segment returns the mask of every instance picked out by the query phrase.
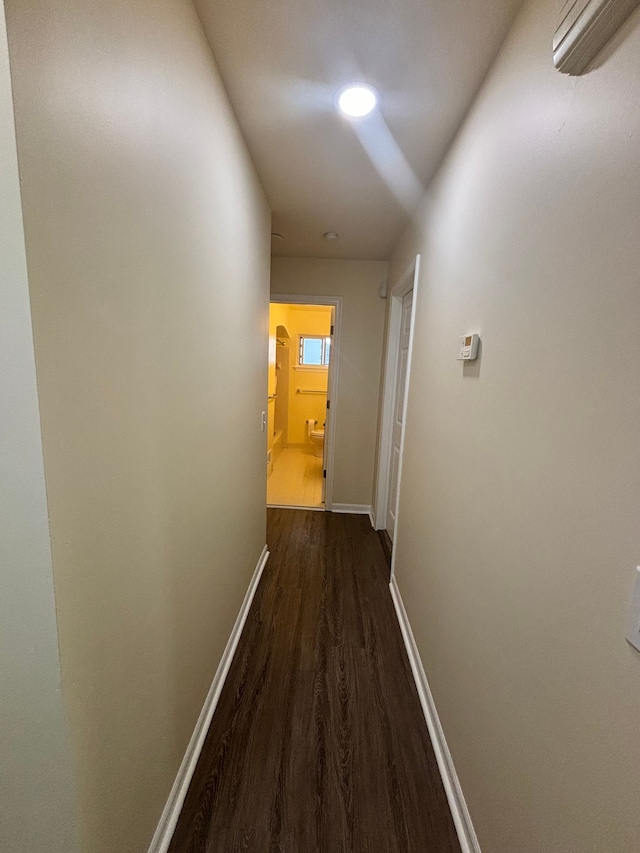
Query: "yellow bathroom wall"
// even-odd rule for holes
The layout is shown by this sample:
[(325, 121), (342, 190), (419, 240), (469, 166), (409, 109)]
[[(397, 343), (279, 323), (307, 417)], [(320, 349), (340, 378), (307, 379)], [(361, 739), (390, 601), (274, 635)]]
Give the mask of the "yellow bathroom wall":
[[(287, 328), (291, 337), (291, 372), (289, 400), (288, 445), (309, 445), (306, 420), (311, 418), (317, 421), (320, 427), (325, 423), (328, 370), (304, 370), (297, 367), (299, 335), (330, 335), (331, 308), (323, 306), (307, 306), (289, 305), (289, 310)], [(314, 390), (322, 390), (326, 394), (300, 394), (297, 389)]]
[(268, 377), (268, 393), (270, 398), (267, 403), (268, 423), (268, 449), (271, 449), (275, 430), (275, 402), (270, 396), (275, 394), (276, 386), (276, 327), (283, 324), (289, 331), (289, 306), (284, 304), (275, 303), (271, 303), (269, 317), (269, 354)]
[(269, 330), (269, 369), (268, 392), (270, 395), (275, 393), (276, 379), (276, 327), (283, 324), (289, 331), (289, 306), (284, 304), (275, 303), (271, 303), (270, 307)]

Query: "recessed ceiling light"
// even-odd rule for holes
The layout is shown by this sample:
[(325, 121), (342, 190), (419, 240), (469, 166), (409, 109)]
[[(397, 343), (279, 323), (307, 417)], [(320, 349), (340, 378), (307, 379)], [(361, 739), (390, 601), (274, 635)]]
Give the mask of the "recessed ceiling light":
[(347, 116), (357, 118), (363, 117), (370, 114), (377, 106), (379, 102), (379, 96), (376, 90), (370, 85), (362, 83), (354, 83), (346, 86), (341, 89), (337, 96), (337, 101), (339, 109)]
[(271, 232), (271, 239), (277, 242), (283, 240), (283, 236), (280, 234), (275, 232)]
[(329, 231), (324, 233), (324, 238), (329, 241), (338, 239), (338, 233), (334, 231)]

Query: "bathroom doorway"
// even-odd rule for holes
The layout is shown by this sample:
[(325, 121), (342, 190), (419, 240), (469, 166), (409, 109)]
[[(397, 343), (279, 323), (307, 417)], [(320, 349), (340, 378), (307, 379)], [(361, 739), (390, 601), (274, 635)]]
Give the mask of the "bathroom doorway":
[(269, 322), (269, 380), (267, 408), (267, 506), (331, 510), (335, 447), (333, 427), (337, 405), (337, 388), (341, 299), (337, 297), (315, 297), (288, 295), (272, 295)]

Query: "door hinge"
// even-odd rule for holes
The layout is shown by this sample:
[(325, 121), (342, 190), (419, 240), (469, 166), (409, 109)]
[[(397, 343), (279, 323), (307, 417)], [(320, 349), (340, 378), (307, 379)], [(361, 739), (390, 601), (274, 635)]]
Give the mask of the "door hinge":
[(323, 472), (323, 478), (326, 479), (327, 473), (326, 469), (324, 469)]
[(331, 325), (330, 330), (330, 335), (334, 335), (334, 325)]
[(327, 400), (326, 407), (327, 410), (331, 409), (330, 408), (330, 400)]

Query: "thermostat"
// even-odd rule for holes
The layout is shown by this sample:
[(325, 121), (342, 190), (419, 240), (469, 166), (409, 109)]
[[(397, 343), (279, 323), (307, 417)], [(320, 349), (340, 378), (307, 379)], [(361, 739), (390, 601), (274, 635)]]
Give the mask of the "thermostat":
[(635, 575), (632, 597), (628, 609), (625, 638), (636, 650), (640, 651), (640, 567), (637, 567)]
[(469, 335), (460, 337), (459, 342), (459, 351), (458, 360), (476, 360), (478, 353), (479, 335), (476, 334)]

